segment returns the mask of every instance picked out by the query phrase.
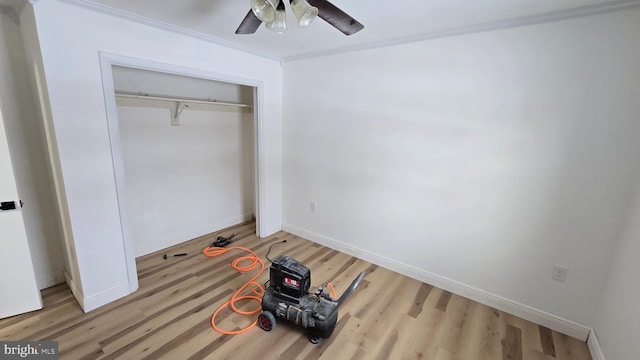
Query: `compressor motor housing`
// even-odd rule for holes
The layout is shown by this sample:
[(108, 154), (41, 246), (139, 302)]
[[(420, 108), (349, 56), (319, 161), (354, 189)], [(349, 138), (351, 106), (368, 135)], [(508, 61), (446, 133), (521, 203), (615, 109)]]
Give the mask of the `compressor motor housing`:
[(286, 299), (293, 302), (297, 302), (301, 297), (308, 293), (310, 286), (310, 270), (305, 266), (289, 256), (280, 255), (272, 263), (270, 269), (270, 285), (277, 297)]
[(270, 270), (270, 286), (265, 290), (262, 300), (262, 312), (258, 318), (258, 325), (264, 330), (270, 331), (275, 325), (276, 318), (282, 318), (304, 328), (312, 335), (327, 339), (333, 332), (336, 326), (338, 314), (336, 310), (339, 304), (319, 287), (315, 293), (309, 293), (310, 283), (310, 269), (289, 256), (282, 255), (273, 260)]

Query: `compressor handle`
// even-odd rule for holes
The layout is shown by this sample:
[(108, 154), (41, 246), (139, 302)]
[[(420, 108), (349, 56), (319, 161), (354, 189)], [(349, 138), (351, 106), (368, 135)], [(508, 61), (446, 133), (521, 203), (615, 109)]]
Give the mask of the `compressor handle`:
[(337, 301), (337, 305), (336, 306), (328, 317), (329, 318), (330, 318), (335, 315), (335, 314), (338, 310), (353, 292), (357, 287), (365, 275), (365, 272), (361, 272)]

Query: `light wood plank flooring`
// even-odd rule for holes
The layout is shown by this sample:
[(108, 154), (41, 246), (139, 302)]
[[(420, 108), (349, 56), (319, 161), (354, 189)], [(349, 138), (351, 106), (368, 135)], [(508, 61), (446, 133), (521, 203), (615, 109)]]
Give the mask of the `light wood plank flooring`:
[[(447, 360), (453, 359), (568, 360), (591, 360), (586, 343), (516, 317), (284, 232), (280, 232), (266, 239), (258, 239), (255, 235), (255, 223), (251, 222), (187, 242), (166, 250), (139, 258), (137, 262), (140, 285), (140, 291), (84, 315), (65, 284), (43, 290), (44, 310), (0, 320), (0, 340), (58, 340), (61, 359), (371, 359), (412, 359)], [(222, 335), (213, 330), (210, 323), (212, 313), (254, 274), (239, 273), (231, 268), (230, 262), (243, 252), (233, 251), (218, 257), (207, 257), (201, 252), (221, 234), (228, 235), (233, 232), (239, 232), (233, 245), (250, 248), (263, 258), (272, 243), (285, 239), (287, 243), (274, 246), (270, 257), (286, 254), (298, 259), (312, 270), (312, 288), (332, 281), (339, 296), (360, 271), (366, 271), (366, 278), (341, 310), (334, 335), (317, 345), (311, 344), (301, 329), (281, 322), (269, 333), (255, 327), (240, 335)], [(231, 330), (243, 328), (256, 318), (243, 316), (224, 310), (218, 320), (219, 326)], [(163, 259), (162, 254), (188, 253), (188, 256)], [(265, 282), (268, 278), (268, 268), (258, 280)], [(244, 305), (247, 309), (255, 307), (257, 302)]]

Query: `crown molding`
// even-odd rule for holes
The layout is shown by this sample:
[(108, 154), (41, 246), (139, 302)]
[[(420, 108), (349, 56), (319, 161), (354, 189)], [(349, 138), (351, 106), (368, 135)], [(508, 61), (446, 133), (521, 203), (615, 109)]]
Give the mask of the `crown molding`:
[[(274, 57), (228, 41), (161, 21), (145, 17), (101, 4), (88, 0), (57, 0), (63, 2), (160, 29), (196, 38), (219, 45), (272, 60), (279, 61), (283, 64), (287, 62), (311, 58), (335, 55), (344, 53), (418, 42), (463, 35), (525, 26), (566, 20), (631, 9), (640, 7), (640, 0), (617, 0), (604, 3), (520, 17), (477, 24), (468, 25), (437, 31), (379, 41), (371, 42), (364, 44), (317, 51), (281, 57)], [(40, 0), (27, 0), (34, 4)]]
[(508, 19), (464, 26), (438, 31), (429, 32), (416, 35), (379, 41), (360, 45), (350, 46), (307, 53), (283, 57), (283, 62), (293, 61), (318, 57), (328, 56), (351, 52), (411, 43), (469, 34), (486, 32), (496, 30), (514, 28), (538, 24), (554, 22), (632, 9), (640, 7), (640, 0), (619, 0), (601, 4), (584, 6), (570, 9)]
[[(61, 2), (77, 6), (108, 15), (138, 23), (159, 29), (195, 38), (226, 47), (271, 60), (280, 61), (280, 57), (275, 57), (264, 54), (228, 41), (223, 40), (210, 35), (191, 30), (161, 21), (142, 16), (91, 1), (92, 0), (57, 0)], [(39, 0), (28, 0), (37, 2)]]

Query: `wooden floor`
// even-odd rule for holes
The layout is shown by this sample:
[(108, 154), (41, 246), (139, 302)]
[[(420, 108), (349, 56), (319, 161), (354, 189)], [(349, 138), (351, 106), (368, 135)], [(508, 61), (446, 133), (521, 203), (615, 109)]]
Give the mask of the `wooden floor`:
[[(213, 330), (210, 323), (212, 313), (253, 275), (240, 273), (231, 268), (230, 262), (243, 252), (232, 251), (219, 257), (205, 257), (202, 252), (219, 234), (213, 234), (137, 259), (140, 289), (125, 298), (86, 314), (82, 311), (65, 284), (43, 290), (44, 310), (0, 320), (0, 340), (59, 340), (60, 359), (368, 359), (438, 359), (587, 360), (591, 359), (585, 343), (521, 319), (284, 232), (278, 233), (266, 239), (258, 239), (255, 235), (255, 223), (248, 223), (227, 230), (220, 234), (239, 233), (233, 245), (249, 247), (263, 258), (270, 244), (286, 238), (287, 243), (273, 246), (270, 258), (286, 253), (311, 268), (312, 288), (332, 281), (339, 296), (360, 271), (366, 271), (366, 277), (349, 300), (340, 310), (338, 323), (334, 335), (314, 346), (299, 328), (281, 322), (269, 333), (255, 327), (241, 335), (222, 335)], [(231, 330), (243, 328), (255, 320), (255, 316), (243, 316), (224, 310), (217, 320), (221, 327)], [(165, 260), (161, 255), (187, 252), (187, 257), (170, 257)], [(260, 278), (260, 283), (268, 280), (268, 270)], [(246, 308), (256, 307), (257, 303), (247, 303)]]

